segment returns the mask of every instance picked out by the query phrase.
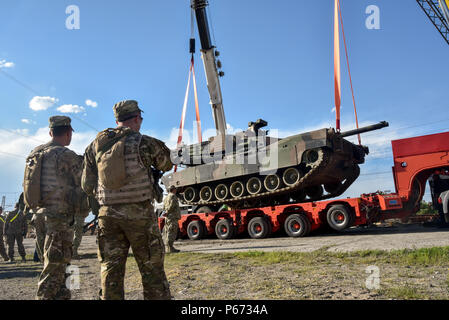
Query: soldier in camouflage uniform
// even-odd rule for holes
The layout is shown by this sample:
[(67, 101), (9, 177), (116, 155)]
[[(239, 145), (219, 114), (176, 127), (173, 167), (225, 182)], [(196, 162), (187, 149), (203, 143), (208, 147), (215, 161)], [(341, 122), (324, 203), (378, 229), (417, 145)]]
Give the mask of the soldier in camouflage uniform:
[(35, 250), (39, 259), (39, 260), (42, 264), (44, 261), (43, 255), (44, 251), (44, 247), (46, 234), (45, 217), (43, 213), (36, 213), (33, 209), (33, 213), (31, 221), (31, 225), (34, 227), (36, 236), (35, 243)]
[[(90, 196), (94, 195), (100, 205), (98, 225), (98, 257), (101, 264), (101, 291), (100, 298), (104, 300), (115, 299), (124, 299), (124, 284), (125, 266), (130, 246), (131, 247), (142, 277), (144, 299), (171, 299), (169, 286), (164, 269), (164, 247), (153, 205), (155, 195), (154, 178), (152, 174), (151, 167), (164, 172), (171, 170), (173, 165), (170, 160), (170, 151), (162, 141), (139, 133), (143, 119), (137, 101), (131, 100), (126, 100), (115, 104), (113, 108), (118, 127), (111, 129), (107, 129), (99, 133), (96, 138), (87, 148), (85, 154), (82, 181), (82, 188)], [(121, 181), (114, 178), (106, 183), (104, 172), (108, 171), (106, 160), (117, 161), (116, 166), (124, 171), (125, 179)], [(115, 189), (104, 186), (123, 181), (122, 185)]]
[(74, 237), (72, 246), (73, 256), (74, 258), (78, 258), (78, 249), (82, 240), (83, 235), (83, 231), (85, 220), (88, 215), (90, 210), (87, 196), (83, 191), (79, 200), (80, 202), (80, 206), (79, 211), (75, 212), (74, 231)]
[(179, 227), (178, 222), (181, 217), (181, 213), (179, 205), (179, 201), (176, 195), (177, 189), (173, 186), (169, 186), (169, 194), (165, 198), (163, 202), (163, 209), (165, 212), (164, 216), (165, 218), (165, 222), (163, 230), (163, 236), (165, 247), (166, 252), (171, 253), (175, 253), (180, 251), (172, 246), (177, 237)]
[(3, 209), (4, 208), (0, 207), (0, 254), (4, 260), (5, 261), (9, 261), (9, 258), (6, 252), (5, 246), (4, 243), (3, 230), (4, 228), (5, 218), (3, 215)]
[(70, 263), (72, 255), (73, 227), (69, 224), (73, 224), (73, 218), (76, 205), (76, 196), (80, 186), (82, 164), (77, 154), (66, 147), (70, 144), (72, 136), (71, 118), (64, 116), (54, 116), (49, 119), (51, 141), (34, 149), (31, 154), (42, 152), (41, 192), (42, 205), (36, 208), (36, 215), (42, 214), (45, 218), (46, 235), (44, 247), (44, 266), (39, 279), (36, 299), (42, 300), (59, 299), (70, 299), (71, 295), (70, 290), (65, 286), (66, 274), (66, 267)]
[(18, 251), (21, 257), (24, 262), (26, 261), (26, 254), (25, 249), (23, 243), (23, 237), (26, 236), (27, 230), (27, 223), (25, 217), (23, 213), (24, 206), (17, 202), (13, 211), (11, 211), (6, 215), (3, 233), (7, 236), (8, 255), (11, 262), (14, 262), (14, 246), (17, 241)]

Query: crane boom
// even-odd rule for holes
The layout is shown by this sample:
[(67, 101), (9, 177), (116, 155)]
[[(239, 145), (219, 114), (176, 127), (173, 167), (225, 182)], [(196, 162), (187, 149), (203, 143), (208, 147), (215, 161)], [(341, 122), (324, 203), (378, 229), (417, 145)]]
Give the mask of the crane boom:
[(439, 7), (442, 6), (447, 6), (447, 0), (416, 0), (419, 5), (424, 12), (431, 21), (449, 45), (449, 21), (446, 20), (445, 15), (448, 14)]
[(208, 5), (208, 0), (191, 0), (191, 7), (195, 12), (198, 29), (201, 45), (201, 51), (206, 77), (207, 85), (209, 92), (211, 106), (217, 134), (223, 137), (226, 135), (226, 121), (223, 106), (221, 88), (219, 78), (219, 76), (224, 74), (222, 72), (218, 73), (216, 58), (219, 54), (215, 49), (211, 40), (206, 8)]

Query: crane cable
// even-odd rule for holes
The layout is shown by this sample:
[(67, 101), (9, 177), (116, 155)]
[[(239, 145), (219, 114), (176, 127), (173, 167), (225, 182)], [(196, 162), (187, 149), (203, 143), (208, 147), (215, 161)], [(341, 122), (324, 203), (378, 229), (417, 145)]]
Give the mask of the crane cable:
[[(340, 3), (340, 0), (335, 0), (334, 27), (334, 61), (335, 85), (336, 115), (337, 123), (336, 127), (339, 132), (340, 128), (340, 108), (341, 98), (340, 75), (340, 61), (339, 46), (340, 44), (339, 39), (338, 16), (340, 21), (341, 25), (343, 40), (345, 49), (345, 53), (348, 71), (353, 102), (355, 115), (356, 127), (358, 130), (359, 126), (355, 98), (351, 74), (347, 47), (342, 15)], [(359, 145), (361, 145), (361, 138), (360, 134), (357, 134)]]

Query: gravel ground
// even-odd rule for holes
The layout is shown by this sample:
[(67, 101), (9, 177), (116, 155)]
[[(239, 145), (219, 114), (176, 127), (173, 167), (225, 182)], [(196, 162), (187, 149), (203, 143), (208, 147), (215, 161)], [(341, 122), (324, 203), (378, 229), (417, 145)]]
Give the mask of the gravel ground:
[[(322, 234), (313, 234), (309, 237), (297, 239), (277, 236), (272, 238), (256, 240), (245, 238), (223, 241), (211, 238), (198, 241), (183, 239), (175, 242), (175, 246), (190, 257), (183, 263), (175, 262), (176, 258), (167, 257), (166, 271), (174, 299), (366, 299), (387, 298), (388, 295), (367, 290), (365, 286), (367, 265), (354, 264), (347, 261), (322, 261), (318, 260), (311, 265), (292, 264), (279, 266), (275, 264), (263, 265), (253, 265), (246, 260), (229, 258), (225, 253), (248, 251), (269, 251), (312, 252), (320, 249), (330, 252), (345, 252), (374, 249), (387, 250), (408, 248), (413, 249), (440, 246), (449, 246), (449, 230), (426, 227), (414, 224), (349, 229), (342, 233)], [(447, 271), (448, 265), (427, 267), (382, 265), (382, 281), (389, 284), (389, 290), (401, 290), (405, 298), (421, 298), (420, 293), (414, 289), (408, 292), (407, 288), (416, 285), (424, 286), (426, 294), (422, 297), (449, 298)], [(1, 261), (0, 266), (0, 300), (23, 300), (34, 299), (39, 275), (43, 265), (31, 261), (25, 262), (8, 263)], [(85, 236), (79, 250), (81, 259), (74, 259), (71, 264), (79, 268), (80, 289), (72, 291), (72, 299), (96, 300), (100, 283), (100, 269), (96, 254), (97, 249), (95, 236)], [(140, 278), (137, 266), (133, 258), (128, 258), (126, 280), (126, 300), (142, 299)], [(34, 248), (34, 239), (25, 239), (27, 258), (31, 259)], [(191, 253), (207, 253), (196, 262)]]

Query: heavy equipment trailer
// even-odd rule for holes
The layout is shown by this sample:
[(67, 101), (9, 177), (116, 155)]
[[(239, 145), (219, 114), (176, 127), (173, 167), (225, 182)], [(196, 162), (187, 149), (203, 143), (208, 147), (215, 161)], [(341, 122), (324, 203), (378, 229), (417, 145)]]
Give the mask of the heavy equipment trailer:
[[(394, 164), (392, 170), (396, 192), (385, 194), (381, 192), (363, 194), (357, 198), (336, 199), (332, 200), (300, 203), (293, 203), (272, 206), (216, 212), (199, 212), (183, 215), (179, 222), (180, 234), (195, 240), (214, 234), (220, 239), (229, 239), (246, 232), (253, 238), (264, 238), (275, 232), (284, 231), (290, 237), (303, 237), (326, 225), (338, 231), (354, 226), (365, 225), (389, 219), (406, 219), (418, 211), (423, 197), (427, 180), (434, 175), (449, 176), (449, 132), (435, 134), (392, 141)], [(159, 218), (159, 226), (162, 231), (164, 219)]]

